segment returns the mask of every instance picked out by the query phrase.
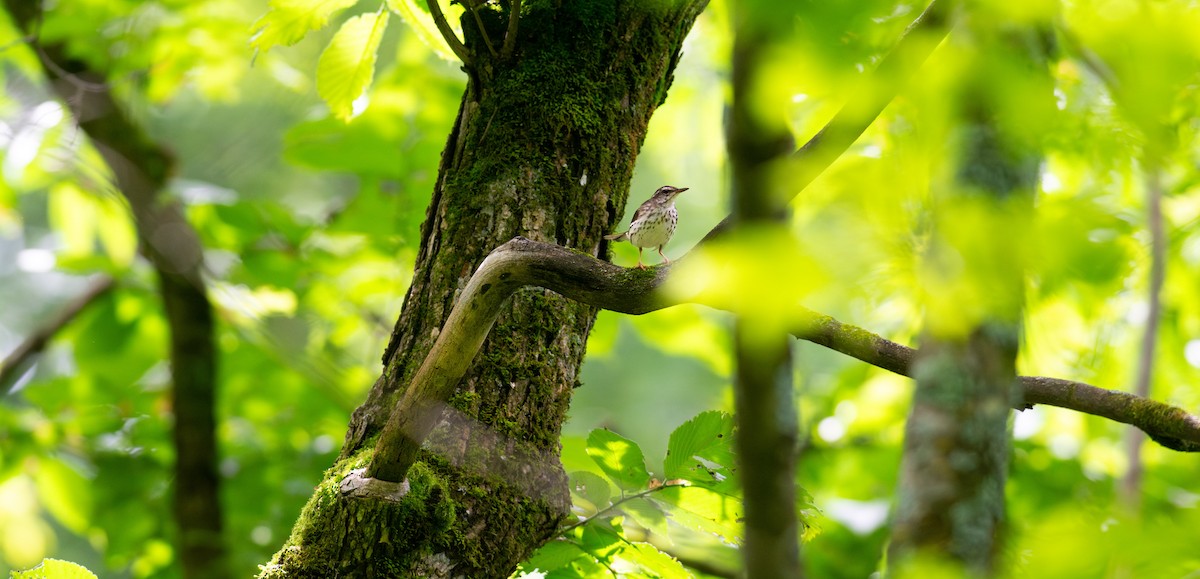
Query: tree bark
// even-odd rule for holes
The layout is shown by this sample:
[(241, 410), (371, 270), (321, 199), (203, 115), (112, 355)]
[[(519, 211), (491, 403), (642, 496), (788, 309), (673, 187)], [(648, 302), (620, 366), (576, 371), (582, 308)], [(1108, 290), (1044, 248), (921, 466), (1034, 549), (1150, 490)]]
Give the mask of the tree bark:
[[(926, 331), (911, 370), (917, 383), (906, 432), (889, 560), (899, 571), (925, 558), (952, 562), (972, 574), (990, 575), (998, 568), (1005, 524), (1005, 487), (1009, 454), (1008, 409), (1024, 398), (1016, 371), (1024, 290), (1023, 252), (1019, 242), (1030, 221), (1039, 160), (1036, 145), (1013, 133), (1014, 119), (1005, 117), (1006, 105), (997, 91), (1000, 83), (1013, 81), (995, 71), (1019, 65), (1025, 74), (1024, 94), (1038, 94), (1048, 102), (1051, 87), (1035, 34), (998, 33), (994, 22), (970, 22), (978, 14), (968, 14), (963, 41), (972, 42), (961, 88), (952, 97), (959, 122), (949, 157), (956, 159), (954, 181), (935, 195), (934, 232), (928, 256)], [(971, 265), (957, 268), (958, 259)]]
[(341, 456), (309, 502), (286, 545), (264, 571), (263, 577), (357, 576), (508, 577), (515, 565), (554, 534), (571, 507), (565, 477), (558, 460), (560, 432), (596, 309), (540, 289), (523, 289), (513, 296), (445, 408), (432, 408), (438, 425), (403, 482), (361, 477), (384, 424), (437, 337), (459, 293), (490, 251), (518, 234), (607, 259), (608, 247), (602, 238), (623, 215), (628, 183), (651, 115), (665, 97), (683, 40), (705, 2), (644, 3), (630, 0), (605, 3), (525, 2), (511, 56), (494, 55), (482, 46), (480, 22), (490, 38), (504, 38), (511, 16), (484, 5), (463, 20), (469, 82), (443, 154), (434, 194), (427, 214), (412, 284), (384, 357), (385, 367), (365, 402), (353, 415)]

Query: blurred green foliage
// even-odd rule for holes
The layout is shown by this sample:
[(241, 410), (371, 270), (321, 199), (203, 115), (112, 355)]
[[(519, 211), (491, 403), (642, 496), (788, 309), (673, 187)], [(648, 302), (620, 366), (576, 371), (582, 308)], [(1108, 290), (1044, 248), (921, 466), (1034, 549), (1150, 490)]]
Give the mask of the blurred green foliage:
[[(228, 537), (237, 574), (249, 575), (276, 549), (339, 447), (349, 415), (379, 372), (379, 359), (407, 286), (424, 211), (465, 81), (411, 1), (389, 3), (408, 25), (381, 30), (370, 74), (347, 56), (337, 69), (356, 78), (334, 99), (321, 86), (322, 53), (345, 23), (377, 18), (378, 3), (326, 2), (324, 14), (294, 12), (302, 2), (64, 0), (46, 15), (40, 35), (108, 73), (119, 100), (181, 163), (169, 193), (181, 201), (204, 243), (208, 278), (219, 316), (221, 469)], [(77, 561), (105, 577), (176, 577), (167, 495), (172, 457), (165, 325), (151, 269), (136, 253), (129, 212), (109, 183), (108, 169), (61, 104), (49, 97), (33, 54), (6, 20), (0, 28), (0, 317), (0, 352), (5, 355), (100, 274), (117, 278), (117, 289), (90, 306), (61, 333), (0, 401), (0, 570), (30, 568), (47, 556)], [(1035, 139), (1045, 154), (1029, 256), (1021, 371), (1125, 390), (1132, 380), (1144, 315), (1149, 248), (1144, 215), (1144, 160), (1153, 157), (1166, 187), (1167, 277), (1153, 397), (1200, 411), (1200, 149), (1199, 12), (1189, 2), (995, 2), (976, 9), (1018, 11), (1033, 22), (1054, 13), (1054, 110), (1030, 109), (1012, 81), (996, 84), (1010, 123)], [(708, 463), (729, 467), (727, 450), (670, 437), (676, 425), (714, 419), (706, 410), (732, 410), (727, 316), (695, 305), (635, 317), (600, 313), (562, 446), (579, 516), (586, 517), (648, 487), (651, 478), (692, 480), (631, 501), (545, 548), (528, 569), (555, 562), (607, 576), (603, 561), (620, 559), (678, 572), (670, 557), (735, 570), (736, 524), (687, 512), (719, 512), (733, 493), (701, 486), (667, 450), (685, 448)], [(962, 63), (947, 43), (858, 142), (795, 201), (792, 228), (713, 253), (684, 288), (718, 301), (740, 296), (786, 322), (789, 303), (808, 307), (911, 344), (924, 311), (940, 294), (918, 267), (929, 234), (930, 188), (949, 169), (947, 100)], [(1119, 509), (1113, 483), (1127, 468), (1119, 424), (1041, 406), (1016, 415), (1009, 501), (1013, 533), (1008, 557), (1018, 571), (1035, 577), (1182, 576), (1200, 567), (1193, 538), (1200, 522), (1197, 460), (1150, 445), (1141, 518)], [(816, 505), (804, 558), (814, 577), (864, 577), (879, 567), (911, 385), (905, 380), (809, 344), (795, 345), (797, 397), (806, 439), (796, 479)], [(724, 2), (708, 7), (687, 42), (668, 100), (654, 116), (633, 181), (629, 210), (663, 183), (693, 188), (679, 200), (680, 228), (667, 253), (678, 258), (726, 213), (722, 120), (730, 39)], [(903, 1), (809, 2), (788, 13), (795, 39), (770, 62), (770, 106), (786, 116), (799, 143), (812, 136), (851, 94), (923, 6)], [(1005, 235), (972, 219), (963, 218), (963, 231)], [(631, 264), (633, 249), (619, 244), (616, 261)]]

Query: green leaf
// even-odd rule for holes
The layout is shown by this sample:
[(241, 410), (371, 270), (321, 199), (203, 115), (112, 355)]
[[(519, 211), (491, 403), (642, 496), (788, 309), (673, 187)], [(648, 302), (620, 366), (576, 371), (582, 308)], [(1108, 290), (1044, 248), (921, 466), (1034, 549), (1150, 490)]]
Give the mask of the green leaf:
[(734, 497), (722, 494), (700, 487), (671, 486), (655, 494), (655, 499), (676, 507), (667, 511), (669, 516), (678, 523), (702, 532), (715, 534), (732, 545), (740, 543), (743, 531), (742, 524), (743, 514), (741, 501)]
[(373, 15), (367, 14), (357, 16), (346, 21), (335, 35), (320, 57), (317, 72), (317, 86), (319, 95), (324, 99), (335, 116), (346, 122), (352, 118), (354, 101), (364, 94), (372, 81), (378, 48), (388, 22), (389, 12), (382, 10)]
[(527, 560), (520, 565), (517, 570), (527, 572), (537, 571), (548, 572), (560, 569), (583, 557), (585, 553), (580, 546), (572, 542), (560, 539), (548, 543), (539, 549)]
[(92, 212), (93, 203), (90, 195), (82, 190), (75, 183), (63, 181), (57, 184), (52, 188), (48, 197), (48, 215), (50, 224), (61, 237), (63, 244), (62, 255), (69, 257), (77, 257), (91, 255), (94, 250), (94, 244), (97, 233), (97, 224)]
[[(405, 22), (415, 31), (422, 42), (428, 46), (440, 57), (446, 60), (457, 62), (458, 58), (445, 42), (437, 28), (431, 15), (414, 0), (387, 0), (388, 8), (402, 17)], [(452, 26), (456, 19), (450, 19)]]
[(588, 440), (580, 436), (564, 435), (561, 439), (561, 446), (560, 461), (567, 472), (582, 470), (601, 472), (587, 452)]
[(638, 524), (654, 534), (664, 538), (668, 537), (667, 518), (660, 505), (646, 498), (637, 498), (620, 503), (619, 508)]
[(614, 524), (614, 528), (610, 528), (604, 525), (590, 524), (584, 527), (581, 539), (583, 551), (602, 561), (611, 561), (613, 556), (621, 549), (624, 533), (619, 524)]
[(649, 576), (665, 579), (681, 579), (693, 577), (678, 560), (668, 554), (661, 551), (652, 544), (639, 542), (626, 547), (620, 554), (621, 558), (635, 564), (643, 571), (647, 572)]
[(60, 257), (62, 261), (68, 263), (88, 262), (95, 265), (102, 265), (103, 261), (87, 259), (96, 255), (96, 240), (100, 241), (112, 264), (120, 268), (126, 268), (133, 262), (137, 248), (136, 233), (126, 208), (118, 198), (105, 194), (90, 192), (71, 181), (62, 181), (52, 186), (48, 200), (49, 222), (64, 242)]
[(47, 457), (39, 461), (35, 477), (39, 500), (46, 509), (65, 527), (77, 533), (82, 533), (88, 529), (93, 504), (90, 480), (70, 466), (56, 459)]
[(608, 481), (604, 478), (594, 473), (586, 471), (574, 471), (569, 476), (570, 490), (573, 496), (584, 499), (593, 506), (597, 511), (609, 506), (612, 490)]
[(738, 486), (734, 478), (735, 457), (732, 446), (733, 430), (733, 420), (730, 415), (717, 411), (706, 411), (689, 420), (672, 432), (669, 439), (667, 456), (664, 462), (664, 472), (667, 479), (685, 479), (695, 484), (718, 489), (727, 494), (736, 494)]
[(601, 469), (611, 479), (624, 491), (636, 491), (646, 488), (649, 481), (649, 474), (646, 468), (643, 453), (637, 444), (610, 431), (598, 429), (592, 431), (588, 437), (587, 453)]
[(310, 31), (324, 27), (332, 15), (357, 3), (357, 0), (271, 0), (270, 10), (253, 24), (252, 29), (254, 35), (250, 43), (252, 47), (258, 50), (267, 51), (274, 46), (294, 44), (300, 40)]
[(31, 569), (19, 572), (13, 571), (10, 576), (15, 579), (97, 579), (96, 575), (83, 566), (71, 562), (54, 559), (44, 559), (39, 565)]

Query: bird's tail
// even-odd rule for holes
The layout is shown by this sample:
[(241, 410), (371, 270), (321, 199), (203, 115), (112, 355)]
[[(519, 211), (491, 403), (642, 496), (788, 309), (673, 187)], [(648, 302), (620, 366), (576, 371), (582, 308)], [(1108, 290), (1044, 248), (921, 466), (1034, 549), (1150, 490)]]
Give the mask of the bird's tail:
[(612, 241), (624, 241), (628, 239), (628, 231), (625, 232), (609, 235), (604, 236), (604, 239)]

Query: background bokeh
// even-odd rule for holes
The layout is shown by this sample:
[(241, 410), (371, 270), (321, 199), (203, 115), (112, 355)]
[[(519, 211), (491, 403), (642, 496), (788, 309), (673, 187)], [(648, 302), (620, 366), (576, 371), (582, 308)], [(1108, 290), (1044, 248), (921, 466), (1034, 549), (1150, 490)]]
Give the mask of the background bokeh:
[[(218, 311), (221, 470), (228, 536), (238, 574), (250, 575), (281, 545), (301, 507), (339, 450), (349, 415), (370, 387), (409, 280), (421, 222), (465, 78), (397, 19), (383, 38), (374, 84), (349, 124), (333, 118), (316, 93), (315, 69), (331, 30), (312, 33), (299, 44), (256, 53), (247, 42), (266, 2), (204, 1), (63, 0), (48, 14), (40, 33), (107, 71), (119, 101), (181, 163), (170, 187), (204, 242), (208, 280)], [(61, 103), (52, 97), (19, 33), (5, 20), (0, 25), (0, 353), (6, 355), (102, 275), (117, 285), (64, 328), (0, 398), (0, 572), (28, 567), (48, 556), (80, 562), (104, 577), (176, 577), (169, 512), (171, 448), (165, 323), (151, 267), (139, 256), (128, 210), (109, 182), (108, 170)], [(1197, 148), (1200, 14), (1186, 2), (1115, 2), (1067, 2), (1058, 7), (1062, 28), (1128, 78), (1135, 97), (1116, 103), (1103, 81), (1081, 64), (1067, 42), (1053, 69), (1057, 107), (1051, 119), (1026, 118), (1046, 151), (1033, 235), (1021, 373), (1082, 380), (1104, 388), (1129, 389), (1145, 320), (1148, 249), (1144, 204), (1146, 116), (1168, 127), (1170, 147), (1162, 166), (1168, 267), (1152, 397), (1200, 413), (1200, 152)], [(1141, 517), (1127, 517), (1117, 502), (1116, 482), (1128, 467), (1121, 426), (1102, 419), (1040, 406), (1015, 415), (1009, 505), (1012, 532), (1008, 553), (1023, 574), (1048, 577), (1183, 576), (1200, 568), (1200, 461), (1148, 444)], [(956, 64), (953, 50), (941, 50), (855, 146), (793, 203), (793, 229), (811, 270), (802, 272), (806, 306), (904, 343), (915, 344), (926, 293), (915, 264), (928, 232), (928, 169), (939, 162), (943, 144), (929, 141)], [(804, 443), (797, 479), (821, 511), (804, 555), (814, 577), (866, 577), (876, 569), (883, 550), (911, 382), (811, 344), (795, 344), (795, 372)], [(640, 444), (652, 471), (660, 468), (670, 431), (704, 409), (731, 410), (729, 317), (701, 306), (681, 306), (637, 317), (600, 312), (564, 435), (575, 445), (593, 428), (608, 428)], [(632, 183), (627, 216), (661, 184), (691, 187), (679, 200), (680, 228), (666, 253), (679, 258), (728, 212), (723, 127), (730, 36), (723, 1), (708, 7), (686, 44), (669, 98), (654, 116)], [(800, 144), (814, 134), (859, 83), (922, 7), (904, 1), (813, 2), (787, 51), (772, 57), (779, 101)], [(719, 567), (737, 559), (719, 543), (700, 550)], [(637, 252), (624, 243), (613, 248), (616, 263), (631, 266)], [(337, 18), (376, 9), (363, 3)]]

